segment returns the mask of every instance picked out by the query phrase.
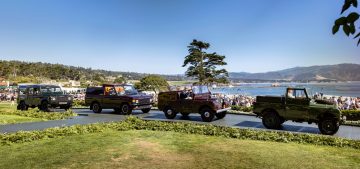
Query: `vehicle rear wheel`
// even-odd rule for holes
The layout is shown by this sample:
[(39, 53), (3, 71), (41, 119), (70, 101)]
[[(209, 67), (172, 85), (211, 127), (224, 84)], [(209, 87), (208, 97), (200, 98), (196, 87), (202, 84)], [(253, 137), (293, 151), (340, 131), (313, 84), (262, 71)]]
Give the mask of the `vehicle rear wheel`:
[(94, 113), (101, 113), (102, 109), (101, 105), (99, 103), (95, 102), (94, 104), (93, 102), (92, 109)]
[(39, 109), (45, 112), (50, 112), (50, 110), (49, 105), (47, 101), (43, 101), (40, 106), (41, 108)]
[(339, 127), (339, 123), (336, 119), (332, 118), (323, 118), (325, 119), (321, 119), (318, 124), (318, 127), (321, 133), (325, 135), (333, 135), (338, 131)]
[(128, 104), (124, 103), (126, 104), (122, 104), (120, 110), (121, 108), (121, 113), (126, 115), (130, 115), (132, 113), (132, 109), (131, 108)]
[(211, 122), (213, 119), (215, 115), (215, 112), (209, 108), (204, 108), (200, 110), (201, 117), (204, 122)]
[(149, 113), (151, 109), (152, 108), (147, 108), (145, 109), (141, 109), (143, 113)]
[(175, 110), (169, 107), (164, 109), (164, 113), (167, 119), (174, 119), (176, 117), (177, 113), (176, 111), (175, 113)]
[(215, 114), (218, 119), (223, 119), (226, 115), (227, 112), (225, 111), (223, 112), (217, 113)]
[(24, 101), (20, 102), (20, 103), (17, 107), (18, 111), (19, 110), (25, 111), (28, 110), (28, 106), (26, 105)]
[(269, 129), (279, 129), (281, 126), (281, 118), (276, 114), (278, 113), (272, 112), (269, 112), (265, 113), (262, 119), (262, 122), (265, 127)]

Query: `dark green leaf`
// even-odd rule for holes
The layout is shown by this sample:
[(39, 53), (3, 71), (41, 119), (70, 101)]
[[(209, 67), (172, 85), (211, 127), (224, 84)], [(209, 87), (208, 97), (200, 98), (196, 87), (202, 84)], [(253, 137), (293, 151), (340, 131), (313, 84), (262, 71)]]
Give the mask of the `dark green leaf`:
[(343, 26), (343, 30), (346, 35), (349, 36), (350, 32), (350, 27), (346, 24), (344, 25)]
[(354, 7), (357, 7), (358, 3), (357, 0), (353, 0), (353, 2), (352, 2)]
[(354, 23), (351, 23), (350, 26), (350, 33), (353, 34), (355, 33), (355, 27)]
[(343, 25), (347, 23), (347, 18), (345, 17), (340, 17), (342, 18), (338, 18), (335, 22), (335, 25)]
[(347, 17), (347, 22), (352, 23), (353, 23), (357, 20), (359, 19), (359, 14), (355, 12), (350, 13)]
[(340, 25), (334, 25), (332, 29), (332, 33), (335, 34), (338, 32)]
[(341, 14), (345, 11), (351, 6), (352, 2), (349, 0), (345, 0), (345, 2), (342, 8)]

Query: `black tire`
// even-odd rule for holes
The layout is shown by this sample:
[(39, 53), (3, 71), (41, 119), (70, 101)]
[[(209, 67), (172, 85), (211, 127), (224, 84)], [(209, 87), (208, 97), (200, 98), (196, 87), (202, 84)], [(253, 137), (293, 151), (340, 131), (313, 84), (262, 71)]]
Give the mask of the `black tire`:
[(94, 113), (101, 113), (102, 109), (101, 105), (98, 103), (96, 102), (92, 104), (92, 109)]
[(164, 109), (164, 113), (167, 119), (174, 119), (176, 117), (177, 113), (175, 110), (169, 107), (168, 107)]
[(49, 106), (48, 101), (43, 101), (40, 106), (40, 110), (46, 112), (50, 112), (50, 110)]
[(269, 129), (280, 129), (281, 127), (281, 119), (278, 115), (277, 113), (273, 112), (268, 112), (264, 113), (264, 114), (262, 118), (262, 122), (265, 127)]
[(146, 109), (142, 109), (140, 110), (144, 113), (149, 113), (151, 109), (152, 108), (147, 108)]
[(222, 119), (226, 116), (227, 112), (225, 110), (224, 112), (216, 113), (215, 115), (218, 119)]
[(24, 101), (20, 102), (20, 103), (17, 107), (18, 110), (24, 111), (28, 110), (28, 107)]
[(180, 114), (185, 117), (188, 117), (190, 113), (186, 113), (182, 112)]
[(323, 118), (325, 119), (321, 119), (318, 124), (318, 127), (321, 133), (325, 135), (334, 135), (339, 129), (339, 125), (340, 125), (338, 121), (339, 120), (337, 120), (333, 118)]
[(130, 115), (132, 112), (132, 110), (130, 106), (128, 105), (130, 104), (128, 104), (124, 103), (126, 104), (122, 104), (120, 108), (121, 113), (126, 115)]
[(204, 122), (211, 122), (215, 116), (216, 113), (212, 110), (209, 108), (204, 108), (200, 110), (201, 117)]

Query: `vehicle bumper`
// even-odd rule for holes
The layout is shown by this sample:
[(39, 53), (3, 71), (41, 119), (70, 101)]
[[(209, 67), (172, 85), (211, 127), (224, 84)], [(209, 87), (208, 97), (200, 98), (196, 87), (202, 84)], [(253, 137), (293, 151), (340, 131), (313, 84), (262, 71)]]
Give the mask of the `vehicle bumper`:
[(231, 107), (227, 107), (229, 108), (220, 109), (215, 112), (217, 113), (225, 112), (232, 109), (231, 108)]
[(152, 105), (132, 105), (132, 109), (135, 110), (147, 109), (152, 107)]

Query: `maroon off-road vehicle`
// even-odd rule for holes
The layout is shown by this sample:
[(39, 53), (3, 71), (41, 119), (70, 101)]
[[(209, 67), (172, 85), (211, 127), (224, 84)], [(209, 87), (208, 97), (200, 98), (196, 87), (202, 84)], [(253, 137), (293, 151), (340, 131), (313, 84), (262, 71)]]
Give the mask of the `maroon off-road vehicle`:
[(142, 110), (143, 113), (147, 113), (151, 110), (152, 104), (152, 97), (145, 95), (140, 95), (136, 89), (131, 85), (127, 85), (105, 84), (101, 87), (88, 87), (86, 91), (85, 102), (85, 106), (90, 106), (90, 110), (93, 110), (94, 113), (101, 113), (102, 109), (114, 109), (116, 112), (124, 114), (131, 114), (133, 110)]
[(212, 97), (211, 93), (207, 86), (193, 86), (191, 90), (187, 91), (173, 91), (163, 92), (159, 93), (158, 98), (158, 106), (159, 110), (163, 111), (167, 119), (172, 119), (176, 117), (177, 113), (181, 113), (183, 116), (187, 116), (191, 113), (199, 113), (203, 121), (207, 122), (211, 122), (215, 116), (220, 119), (225, 118), (227, 110), (231, 110), (228, 104), (216, 98)]

